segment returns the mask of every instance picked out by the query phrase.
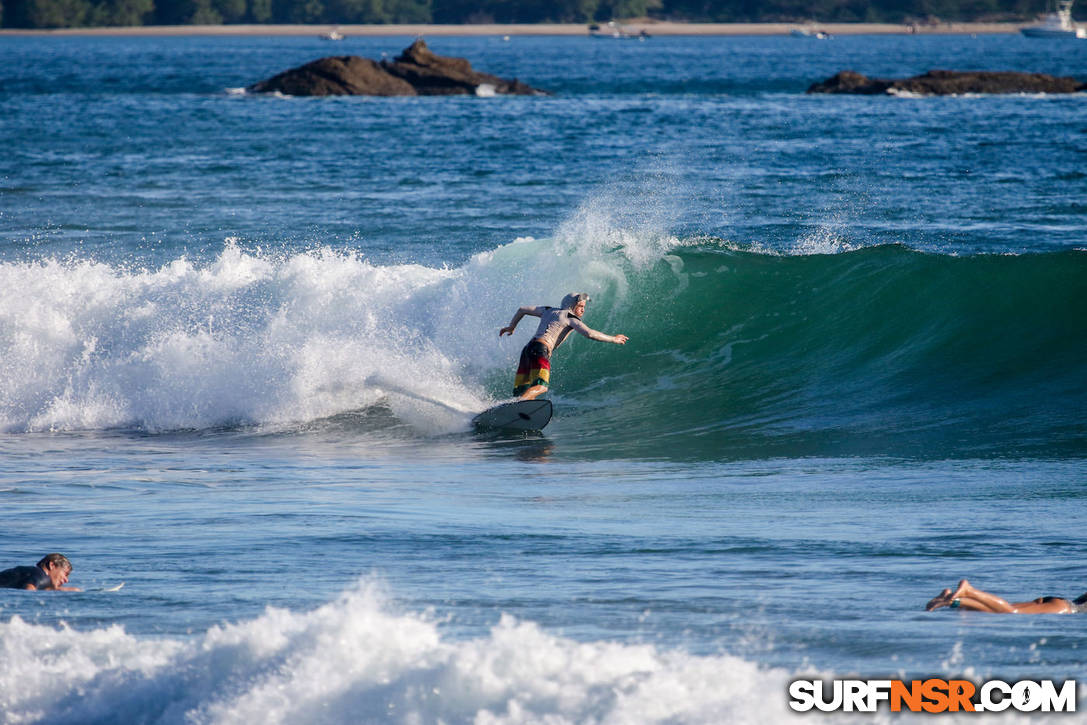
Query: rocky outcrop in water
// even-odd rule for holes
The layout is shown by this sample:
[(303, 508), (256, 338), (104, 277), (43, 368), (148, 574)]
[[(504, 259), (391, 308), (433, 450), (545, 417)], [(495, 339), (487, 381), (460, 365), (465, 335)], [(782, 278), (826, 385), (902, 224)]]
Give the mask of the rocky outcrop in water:
[(376, 62), (356, 56), (338, 56), (318, 59), (300, 67), (289, 70), (251, 86), (246, 90), (259, 93), (278, 92), (286, 95), (303, 96), (367, 95), (380, 96), (404, 96), (417, 95), (415, 89), (405, 81), (389, 74)]
[(360, 95), (386, 96), (441, 95), (490, 95), (494, 94), (541, 95), (547, 94), (515, 79), (509, 80), (473, 70), (467, 59), (445, 57), (434, 54), (422, 39), (418, 39), (393, 61), (378, 62), (355, 56), (326, 57), (287, 71), (252, 85), (246, 90), (258, 93), (276, 92), (296, 96)]
[(509, 80), (473, 70), (468, 60), (460, 58), (449, 58), (434, 54), (422, 39), (418, 39), (392, 62), (382, 61), (382, 68), (390, 74), (411, 84), (419, 95), (438, 95), (477, 94), (480, 86), (489, 87), (497, 94), (528, 95), (544, 95), (544, 93), (515, 79)]
[(1027, 93), (1046, 93), (1061, 94), (1087, 91), (1087, 85), (1069, 77), (1056, 77), (1044, 74), (1006, 71), (964, 71), (931, 70), (924, 74), (906, 79), (872, 79), (853, 71), (843, 71), (820, 83), (816, 83), (808, 88), (807, 93), (858, 94), (867, 95), (883, 94), (946, 95)]

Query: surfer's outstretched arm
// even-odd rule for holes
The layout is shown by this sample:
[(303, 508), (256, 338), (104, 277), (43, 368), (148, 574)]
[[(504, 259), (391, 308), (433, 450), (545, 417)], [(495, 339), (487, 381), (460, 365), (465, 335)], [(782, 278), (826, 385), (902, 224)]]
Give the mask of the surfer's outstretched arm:
[(582, 335), (592, 340), (606, 342), (623, 345), (630, 339), (624, 334), (610, 335), (590, 328), (579, 320), (574, 319), (570, 321), (571, 327)]
[(532, 306), (521, 306), (511, 320), (510, 324), (506, 327), (500, 329), (499, 336), (508, 335), (512, 335), (515, 329), (522, 318), (527, 315), (540, 317), (541, 313), (538, 307)]

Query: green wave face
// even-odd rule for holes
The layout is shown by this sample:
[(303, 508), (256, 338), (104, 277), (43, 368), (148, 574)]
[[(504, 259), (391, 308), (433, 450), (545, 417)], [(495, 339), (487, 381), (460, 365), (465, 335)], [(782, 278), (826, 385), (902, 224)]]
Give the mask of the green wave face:
[(627, 297), (608, 310), (591, 310), (590, 325), (632, 337), (625, 349), (578, 341), (555, 355), (563, 410), (576, 421), (581, 445), (633, 455), (707, 458), (790, 455), (899, 455), (924, 457), (1018, 455), (1082, 455), (1087, 453), (1087, 254), (1076, 252), (1015, 256), (943, 256), (887, 245), (827, 255), (782, 256), (703, 245), (676, 250), (644, 271), (630, 273)]

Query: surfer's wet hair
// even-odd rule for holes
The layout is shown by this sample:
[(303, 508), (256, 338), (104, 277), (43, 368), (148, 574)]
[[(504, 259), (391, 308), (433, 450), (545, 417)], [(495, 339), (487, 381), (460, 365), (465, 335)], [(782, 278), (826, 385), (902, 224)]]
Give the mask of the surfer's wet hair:
[(50, 553), (41, 559), (36, 565), (44, 570), (51, 564), (60, 566), (67, 571), (71, 571), (73, 567), (70, 561), (63, 554), (57, 553)]
[(563, 298), (559, 308), (563, 309), (573, 309), (580, 302), (588, 303), (592, 300), (589, 295), (585, 293), (570, 293)]

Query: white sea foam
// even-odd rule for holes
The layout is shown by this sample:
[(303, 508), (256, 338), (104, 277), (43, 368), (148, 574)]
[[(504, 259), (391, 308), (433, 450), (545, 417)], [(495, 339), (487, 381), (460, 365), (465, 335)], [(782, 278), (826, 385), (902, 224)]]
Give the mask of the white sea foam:
[(918, 99), (932, 97), (932, 95), (920, 93), (898, 88), (888, 88), (886, 94), (894, 97)]
[(471, 397), (469, 388), (441, 384), (457, 377), (431, 337), (419, 334), (418, 321), (402, 311), (418, 291), (448, 281), (450, 272), (414, 266), (379, 268), (353, 257), (325, 253), (303, 254), (279, 260), (246, 253), (229, 244), (216, 261), (203, 267), (180, 258), (154, 271), (130, 271), (92, 262), (63, 263), (56, 261), (0, 265), (0, 428), (8, 430), (69, 429), (137, 425), (151, 429), (196, 428), (234, 422), (273, 422), (309, 419), (371, 404), (378, 394), (361, 383), (373, 373), (390, 369), (404, 370), (410, 379), (422, 378), (423, 359), (439, 393)]
[(789, 718), (784, 696), (788, 675), (732, 656), (699, 657), (680, 652), (604, 641), (581, 643), (542, 631), (537, 625), (503, 616), (486, 637), (453, 640), (429, 617), (395, 611), (371, 585), (365, 585), (314, 611), (303, 613), (272, 609), (256, 619), (218, 627), (188, 639), (132, 636), (117, 626), (85, 632), (32, 625), (17, 618), (0, 625), (0, 723), (105, 723), (130, 722), (177, 723), (549, 723), (685, 723), (774, 722)]

